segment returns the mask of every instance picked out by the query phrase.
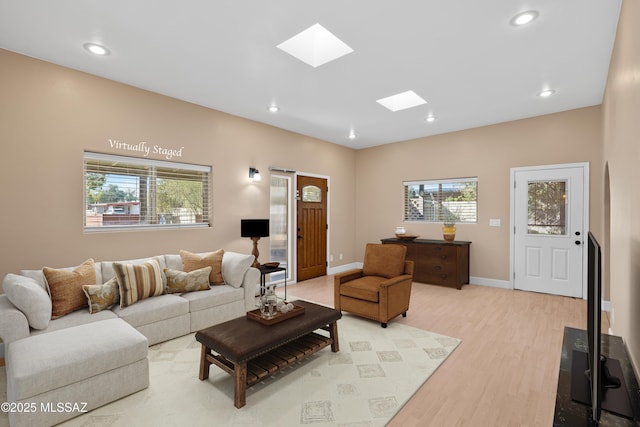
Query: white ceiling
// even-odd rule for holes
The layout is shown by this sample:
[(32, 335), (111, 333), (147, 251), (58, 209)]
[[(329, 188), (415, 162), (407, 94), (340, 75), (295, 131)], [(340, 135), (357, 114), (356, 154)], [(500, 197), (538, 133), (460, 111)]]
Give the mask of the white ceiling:
[[(353, 148), (361, 148), (601, 104), (616, 30), (621, 0), (337, 0), (312, 1), (294, 0), (55, 0), (0, 0), (0, 47), (40, 59), (197, 104)], [(311, 67), (277, 48), (278, 44), (318, 22), (351, 47), (354, 52), (319, 67)], [(383, 107), (375, 100), (410, 90), (419, 94), (428, 104), (395, 113)], [(518, 12), (536, 9), (540, 16), (526, 27), (514, 27), (508, 22)], [(93, 57), (82, 48), (85, 42), (100, 42), (112, 51), (107, 57)], [(536, 96), (543, 88), (554, 88), (557, 94), (547, 99)], [(266, 109), (273, 102), (281, 107), (277, 114)], [(424, 122), (429, 113), (438, 117), (434, 123)], [(354, 141), (346, 138), (351, 129), (358, 136)]]

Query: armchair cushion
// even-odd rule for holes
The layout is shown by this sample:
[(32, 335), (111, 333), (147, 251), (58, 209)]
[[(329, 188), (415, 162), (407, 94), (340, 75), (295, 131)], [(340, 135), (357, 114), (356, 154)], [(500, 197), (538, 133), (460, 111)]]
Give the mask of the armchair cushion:
[(403, 274), (404, 270), (404, 264), (406, 253), (406, 247), (402, 245), (380, 244), (367, 244), (365, 251), (363, 267), (363, 274), (366, 276), (381, 276), (385, 278), (391, 278)]
[(377, 276), (365, 276), (343, 283), (340, 287), (340, 295), (368, 301), (376, 303), (379, 301), (379, 291), (381, 283), (387, 279)]

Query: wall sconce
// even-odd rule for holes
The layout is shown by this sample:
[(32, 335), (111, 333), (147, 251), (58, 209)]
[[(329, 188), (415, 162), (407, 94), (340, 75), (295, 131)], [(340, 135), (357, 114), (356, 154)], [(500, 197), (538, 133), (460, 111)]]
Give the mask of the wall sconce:
[(249, 169), (249, 178), (253, 181), (251, 182), (256, 182), (261, 181), (261, 176), (259, 170), (255, 168), (251, 167)]

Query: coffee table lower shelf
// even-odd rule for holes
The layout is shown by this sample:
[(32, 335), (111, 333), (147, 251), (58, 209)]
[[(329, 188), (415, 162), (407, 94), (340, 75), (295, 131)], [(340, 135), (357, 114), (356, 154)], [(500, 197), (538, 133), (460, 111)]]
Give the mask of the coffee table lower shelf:
[(214, 364), (235, 378), (235, 406), (239, 408), (245, 405), (246, 388), (255, 384), (296, 362), (301, 360), (334, 343), (334, 339), (315, 333), (310, 333), (245, 362), (235, 363), (226, 359), (221, 355), (215, 353), (203, 344), (202, 348), (200, 372), (199, 379), (203, 380), (209, 378), (209, 365)]

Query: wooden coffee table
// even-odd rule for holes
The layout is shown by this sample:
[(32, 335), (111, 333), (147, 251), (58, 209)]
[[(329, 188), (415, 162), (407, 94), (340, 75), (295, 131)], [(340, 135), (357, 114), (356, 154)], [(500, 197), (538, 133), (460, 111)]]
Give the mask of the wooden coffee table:
[[(265, 325), (245, 317), (238, 318), (198, 331), (195, 336), (196, 340), (202, 344), (199, 379), (204, 380), (208, 378), (210, 366), (213, 363), (234, 377), (235, 385), (234, 404), (237, 409), (246, 405), (246, 388), (298, 361), (330, 345), (332, 352), (339, 352), (339, 344), (337, 322), (341, 317), (342, 312), (305, 301), (293, 301), (294, 305), (302, 306), (306, 310), (303, 314), (272, 325)], [(329, 331), (329, 337), (313, 332), (319, 329)]]

